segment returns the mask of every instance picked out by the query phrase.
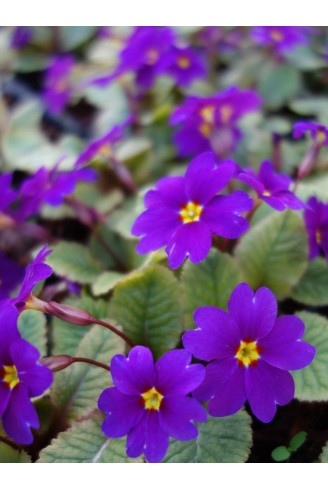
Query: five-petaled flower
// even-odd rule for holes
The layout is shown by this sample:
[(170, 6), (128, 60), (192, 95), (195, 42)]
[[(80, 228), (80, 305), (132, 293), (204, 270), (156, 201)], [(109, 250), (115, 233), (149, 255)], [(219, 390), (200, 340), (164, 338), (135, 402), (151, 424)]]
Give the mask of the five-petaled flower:
[(290, 402), (294, 395), (294, 381), (289, 371), (303, 368), (311, 362), (315, 354), (315, 347), (301, 340), (304, 333), (304, 323), (295, 315), (288, 315), (277, 318), (277, 302), (272, 292), (267, 287), (262, 287), (254, 294), (249, 285), (243, 282), (235, 288), (228, 303), (229, 313), (213, 306), (205, 306), (197, 309), (194, 314), (194, 319), (198, 328), (185, 333), (183, 337), (183, 346), (197, 358), (208, 362), (205, 379), (201, 386), (193, 392), (194, 396), (201, 401), (209, 400), (208, 411), (211, 416), (226, 416), (238, 412), (248, 399), (252, 411), (257, 418), (266, 423), (272, 420), (276, 412), (276, 405), (284, 405)]
[(260, 45), (267, 45), (273, 47), (277, 53), (281, 54), (282, 53), (293, 50), (295, 46), (306, 43), (307, 39), (306, 35), (307, 31), (307, 27), (297, 26), (257, 26), (252, 28), (251, 33), (253, 39)]
[(251, 187), (257, 192), (258, 198), (266, 202), (270, 206), (278, 211), (282, 211), (287, 208), (298, 210), (304, 207), (303, 203), (289, 188), (292, 182), (291, 178), (284, 174), (279, 174), (274, 171), (273, 163), (263, 160), (257, 176), (253, 169), (241, 169), (236, 177), (239, 180), (245, 183)]
[(234, 174), (236, 166), (234, 162), (229, 161), (218, 164), (213, 153), (204, 153), (193, 160), (188, 167), (185, 176), (167, 177), (158, 181), (155, 189), (148, 192), (145, 196), (145, 204), (147, 208), (137, 219), (132, 228), (132, 235), (142, 236), (136, 250), (142, 254), (156, 250), (166, 245), (169, 266), (174, 269), (178, 268), (188, 255), (193, 263), (197, 263), (205, 259), (210, 250), (212, 242), (212, 233), (227, 238), (237, 238), (248, 229), (248, 224), (244, 217), (240, 216), (241, 212), (249, 210), (253, 204), (252, 200), (243, 191), (236, 191), (229, 195), (215, 195), (222, 190)]
[(305, 121), (300, 121), (295, 123), (293, 129), (293, 137), (296, 139), (303, 137), (305, 133), (310, 132), (312, 140), (321, 146), (328, 146), (328, 128), (321, 124), (315, 122)]
[(40, 396), (51, 385), (53, 378), (52, 372), (46, 367), (39, 364), (40, 354), (36, 348), (20, 336), (17, 325), (18, 312), (14, 306), (8, 305), (0, 312), (0, 415), (3, 427), (8, 436), (20, 444), (30, 444), (34, 439), (30, 428), (39, 429), (39, 421), (37, 413), (30, 398)]
[(319, 255), (322, 249), (328, 263), (328, 204), (321, 202), (314, 196), (307, 201), (304, 214), (305, 223), (308, 235), (309, 247), (309, 259), (312, 260)]
[(144, 453), (148, 462), (160, 462), (164, 457), (169, 447), (169, 437), (184, 441), (196, 438), (199, 432), (193, 421), (205, 422), (207, 413), (196, 399), (187, 396), (191, 391), (198, 387), (204, 378), (205, 368), (198, 364), (190, 365), (191, 355), (183, 349), (174, 350), (166, 353), (155, 363), (151, 352), (147, 347), (137, 346), (132, 349), (127, 358), (122, 355), (115, 355), (111, 362), (111, 373), (115, 387), (107, 388), (101, 395), (98, 403), (99, 409), (108, 414), (103, 423), (102, 430), (108, 437), (119, 438), (127, 435), (127, 456), (134, 458)]

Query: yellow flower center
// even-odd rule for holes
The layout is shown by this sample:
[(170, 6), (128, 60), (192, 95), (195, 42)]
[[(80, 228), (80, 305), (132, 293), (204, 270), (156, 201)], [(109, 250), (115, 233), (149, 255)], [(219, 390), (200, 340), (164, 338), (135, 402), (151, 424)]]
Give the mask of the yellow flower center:
[(144, 401), (144, 407), (148, 410), (159, 410), (164, 396), (153, 387), (149, 390), (141, 395)]
[(63, 79), (59, 79), (55, 84), (56, 91), (60, 93), (62, 93), (66, 91), (68, 89), (68, 85), (67, 80)]
[(284, 37), (282, 32), (274, 29), (270, 31), (270, 37), (273, 41), (280, 42), (282, 41)]
[(212, 126), (209, 124), (204, 122), (199, 126), (199, 130), (202, 135), (206, 137), (209, 137), (211, 133), (212, 129)]
[(16, 385), (18, 385), (20, 381), (18, 375), (17, 368), (13, 365), (9, 365), (7, 366), (3, 366), (2, 373), (1, 371), (0, 377), (5, 384), (12, 390), (14, 389)]
[(189, 58), (188, 58), (185, 56), (181, 56), (180, 58), (179, 56), (177, 63), (180, 68), (185, 69), (189, 68), (191, 64)]
[(320, 130), (318, 130), (316, 136), (316, 141), (319, 143), (324, 143), (326, 141), (327, 137), (324, 131)]
[(318, 230), (320, 229), (316, 230), (316, 234), (315, 235), (317, 244), (319, 244), (320, 245), (322, 241), (322, 235), (320, 230)]
[(207, 105), (209, 106), (204, 106), (200, 111), (200, 115), (205, 122), (211, 125), (215, 124), (214, 123), (215, 107), (211, 105)]
[(223, 123), (225, 124), (229, 122), (233, 113), (233, 108), (229, 105), (223, 105), (220, 109), (221, 118)]
[(265, 190), (262, 195), (264, 196), (268, 196), (266, 197), (270, 196), (271, 196), (271, 195), (270, 191), (266, 190)]
[(260, 357), (260, 349), (256, 341), (249, 340), (241, 341), (239, 346), (236, 350), (235, 356), (241, 366), (248, 367), (251, 365), (255, 365)]
[(108, 143), (106, 143), (99, 149), (98, 154), (99, 156), (106, 159), (111, 157), (112, 155), (112, 149), (110, 144)]
[(146, 62), (148, 65), (152, 65), (156, 63), (158, 61), (159, 57), (158, 51), (154, 49), (149, 49), (146, 56)]
[(181, 220), (185, 223), (189, 223), (197, 221), (199, 221), (203, 208), (201, 205), (196, 202), (189, 202), (181, 208), (180, 213)]

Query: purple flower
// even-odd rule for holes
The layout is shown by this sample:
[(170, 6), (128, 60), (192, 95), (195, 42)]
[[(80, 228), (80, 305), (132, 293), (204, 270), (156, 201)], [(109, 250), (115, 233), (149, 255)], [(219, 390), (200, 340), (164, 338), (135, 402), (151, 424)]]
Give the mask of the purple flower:
[(43, 96), (48, 109), (54, 114), (58, 114), (62, 112), (69, 101), (71, 97), (71, 89), (70, 76), (74, 66), (74, 58), (70, 55), (66, 55), (64, 56), (59, 56), (55, 58), (45, 74), (45, 88)]
[(96, 158), (102, 158), (106, 160), (109, 160), (113, 154), (113, 146), (124, 137), (124, 133), (126, 128), (130, 125), (134, 118), (135, 117), (131, 116), (125, 121), (121, 125), (117, 125), (113, 127), (110, 131), (100, 138), (91, 142), (85, 150), (81, 154), (77, 160), (75, 164), (76, 167), (89, 162)]
[(25, 218), (37, 212), (42, 204), (46, 203), (52, 206), (58, 206), (62, 204), (65, 196), (70, 194), (75, 190), (76, 184), (80, 181), (92, 182), (96, 180), (97, 174), (94, 170), (86, 168), (76, 169), (69, 171), (59, 171), (57, 164), (51, 171), (42, 166), (34, 176), (26, 180), (22, 186), (21, 191), (20, 217)]
[(188, 87), (195, 79), (204, 79), (206, 75), (206, 67), (203, 61), (200, 57), (197, 52), (188, 47), (179, 48), (181, 47), (172, 46), (170, 50), (163, 57), (159, 65), (159, 72), (172, 76), (175, 80), (178, 86), (183, 87)]
[(259, 45), (268, 45), (274, 47), (277, 52), (281, 53), (292, 50), (297, 44), (305, 44), (307, 40), (306, 34), (307, 30), (305, 27), (285, 26), (258, 26), (251, 29), (251, 36)]
[(18, 26), (14, 28), (12, 35), (11, 42), (11, 46), (14, 48), (20, 49), (25, 47), (28, 43), (32, 37), (33, 33), (32, 31), (32, 27), (28, 26)]
[(289, 208), (296, 210), (302, 209), (304, 206), (301, 200), (294, 195), (294, 193), (288, 190), (292, 182), (289, 176), (276, 173), (272, 163), (268, 161), (263, 161), (257, 176), (252, 169), (241, 169), (236, 178), (250, 186), (257, 192), (258, 198), (264, 201), (273, 208), (279, 211)]
[(201, 386), (193, 392), (194, 396), (201, 401), (209, 400), (208, 411), (211, 416), (226, 416), (238, 412), (247, 399), (255, 416), (263, 422), (271, 422), (276, 412), (276, 405), (284, 405), (290, 402), (294, 395), (294, 381), (288, 370), (302, 369), (312, 361), (315, 354), (315, 347), (301, 340), (304, 333), (304, 323), (295, 315), (288, 315), (277, 318), (277, 302), (273, 294), (268, 288), (262, 287), (254, 294), (248, 284), (243, 283), (237, 286), (233, 292), (228, 303), (229, 313), (213, 306), (199, 307), (194, 314), (194, 319), (198, 329), (184, 333), (183, 346), (197, 358), (208, 362), (205, 379)]
[(22, 280), (24, 273), (23, 268), (17, 264), (17, 263), (10, 259), (0, 251), (0, 300), (8, 298), (10, 294)]
[(8, 207), (12, 204), (17, 197), (18, 193), (14, 191), (11, 187), (13, 174), (10, 172), (0, 175), (0, 213), (6, 211)]
[(8, 305), (5, 309), (0, 312), (0, 415), (3, 427), (8, 436), (20, 444), (30, 444), (33, 440), (31, 428), (38, 429), (40, 424), (37, 413), (29, 398), (39, 396), (51, 385), (53, 378), (52, 372), (46, 367), (39, 364), (40, 355), (37, 349), (21, 337), (17, 328), (18, 311), (12, 306)]
[(236, 165), (231, 161), (224, 162), (218, 165), (214, 153), (204, 153), (193, 160), (189, 165), (185, 176), (167, 177), (159, 180), (154, 190), (150, 190), (145, 196), (145, 204), (147, 208), (136, 220), (131, 231), (133, 235), (142, 236), (136, 250), (142, 254), (156, 250), (166, 245), (166, 250), (170, 267), (176, 269), (181, 265), (188, 255), (193, 263), (201, 262), (208, 255), (212, 242), (212, 233), (227, 238), (237, 238), (248, 229), (248, 222), (239, 214), (252, 208), (252, 201), (243, 191), (236, 191), (229, 195), (215, 195), (224, 188), (234, 174)]
[(211, 149), (216, 150), (224, 145), (224, 153), (232, 150), (241, 136), (240, 130), (236, 128), (236, 124), (242, 116), (251, 111), (257, 110), (261, 102), (260, 98), (255, 91), (247, 90), (240, 90), (234, 87), (232, 87), (222, 92), (210, 97), (199, 97), (197, 96), (187, 97), (182, 105), (176, 108), (171, 117), (170, 124), (181, 126), (176, 133), (174, 137), (174, 141), (178, 149), (179, 156), (184, 157), (197, 154)]
[(313, 140), (321, 145), (328, 146), (328, 131), (327, 127), (318, 123), (314, 122), (301, 121), (294, 124), (293, 133), (293, 137), (297, 139), (303, 137), (306, 132), (310, 132), (311, 136)]
[(319, 255), (321, 249), (322, 250), (328, 263), (328, 204), (322, 203), (315, 197), (311, 197), (307, 202), (305, 207), (304, 218), (309, 240), (309, 259), (312, 260)]
[(169, 446), (169, 437), (184, 441), (196, 438), (199, 432), (193, 422), (204, 422), (206, 418), (206, 412), (197, 400), (187, 396), (192, 390), (198, 387), (204, 378), (204, 367), (198, 364), (190, 365), (191, 355), (182, 349), (170, 351), (162, 356), (155, 364), (150, 349), (138, 345), (130, 351), (128, 358), (121, 355), (114, 356), (111, 362), (111, 373), (115, 387), (107, 388), (101, 395), (98, 402), (99, 409), (108, 414), (103, 423), (102, 430), (108, 437), (119, 438), (127, 435), (127, 456), (134, 458), (144, 453), (147, 460), (152, 463), (159, 462), (164, 458)]

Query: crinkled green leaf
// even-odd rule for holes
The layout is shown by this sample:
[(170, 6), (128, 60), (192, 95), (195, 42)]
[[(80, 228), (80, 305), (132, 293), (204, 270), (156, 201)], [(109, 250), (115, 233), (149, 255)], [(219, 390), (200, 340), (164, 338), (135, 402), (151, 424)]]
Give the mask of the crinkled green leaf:
[(193, 328), (193, 313), (197, 307), (210, 305), (225, 309), (229, 298), (233, 290), (242, 280), (242, 274), (232, 257), (227, 254), (223, 254), (213, 249), (207, 258), (199, 264), (195, 264), (188, 262), (184, 265), (182, 275), (182, 287), (184, 295), (184, 307), (186, 318), (185, 325), (189, 328)]
[(321, 306), (327, 305), (328, 301), (328, 266), (327, 261), (323, 258), (320, 257), (309, 262), (306, 271), (298, 283), (293, 289), (290, 296), (297, 301), (306, 305)]
[(59, 32), (58, 36), (59, 36), (60, 43), (62, 47), (65, 51), (68, 51), (76, 48), (90, 39), (96, 33), (97, 27), (93, 26), (62, 26), (58, 28)]
[(131, 459), (126, 456), (125, 450), (126, 438), (116, 439), (110, 439), (105, 436), (101, 429), (103, 417), (98, 413), (90, 419), (82, 422), (75, 422), (68, 431), (60, 433), (58, 437), (52, 441), (51, 445), (41, 451), (38, 463), (143, 463), (143, 458)]
[(298, 187), (297, 195), (304, 200), (308, 199), (312, 196), (316, 196), (319, 200), (328, 201), (328, 175), (321, 173), (303, 180)]
[(32, 310), (26, 310), (21, 313), (18, 322), (18, 327), (23, 338), (35, 346), (39, 351), (41, 356), (46, 356), (46, 346), (47, 342), (46, 333), (46, 318), (44, 314), (38, 311)]
[(304, 340), (313, 345), (317, 350), (315, 358), (310, 365), (303, 369), (292, 372), (296, 387), (295, 397), (301, 400), (310, 401), (319, 401), (328, 400), (328, 320), (324, 317), (318, 314), (306, 312), (296, 313), (303, 321), (306, 326)]
[(301, 79), (299, 71), (294, 67), (284, 64), (277, 64), (273, 63), (270, 65), (265, 66), (260, 74), (258, 90), (264, 99), (264, 102), (267, 107), (275, 109), (281, 106), (293, 97), (295, 97), (300, 90), (301, 86)]
[(181, 319), (180, 293), (179, 285), (172, 272), (158, 265), (153, 265), (136, 272), (120, 282), (114, 289), (114, 293), (111, 304), (111, 315), (123, 327), (124, 331), (136, 344), (149, 346), (156, 358), (177, 345), (182, 330)]
[(172, 463), (236, 463), (244, 462), (248, 459), (252, 442), (251, 417), (243, 410), (236, 414), (228, 417), (216, 418), (209, 417), (207, 421), (203, 424), (199, 425), (199, 434), (198, 438), (187, 442), (182, 442), (174, 440), (171, 441), (169, 451), (163, 462)]
[(95, 296), (99, 296), (107, 293), (112, 290), (117, 283), (124, 277), (124, 274), (119, 273), (110, 271), (106, 271), (100, 275), (92, 285), (92, 291)]
[(28, 454), (24, 451), (18, 451), (6, 444), (2, 442), (0, 442), (0, 463), (31, 463), (31, 459)]
[(72, 281), (84, 284), (90, 284), (98, 277), (101, 272), (101, 266), (92, 256), (87, 248), (79, 243), (62, 241), (57, 245), (53, 245), (53, 253), (48, 257), (47, 262), (53, 269), (55, 273)]
[(289, 62), (296, 67), (302, 70), (314, 70), (325, 67), (326, 63), (323, 56), (318, 56), (311, 48), (308, 44), (295, 46), (291, 51), (287, 51), (283, 54)]
[[(68, 418), (71, 419), (85, 416), (97, 407), (97, 401), (101, 393), (104, 389), (112, 384), (109, 372), (102, 368), (85, 363), (75, 363), (62, 371), (55, 373), (55, 380), (51, 390), (50, 394), (55, 405), (63, 411), (67, 411)], [(117, 354), (124, 352), (124, 345), (123, 341), (108, 330), (100, 326), (94, 326), (83, 338), (76, 353), (76, 357), (82, 357), (92, 359), (105, 364), (109, 366), (112, 357)]]
[(274, 292), (278, 299), (288, 296), (292, 288), (299, 280), (305, 271), (307, 264), (307, 258), (308, 250), (307, 237), (301, 214), (289, 210), (281, 213), (274, 213), (259, 222), (242, 237), (236, 249), (235, 253), (246, 279), (250, 286), (256, 289), (262, 286), (266, 286)]

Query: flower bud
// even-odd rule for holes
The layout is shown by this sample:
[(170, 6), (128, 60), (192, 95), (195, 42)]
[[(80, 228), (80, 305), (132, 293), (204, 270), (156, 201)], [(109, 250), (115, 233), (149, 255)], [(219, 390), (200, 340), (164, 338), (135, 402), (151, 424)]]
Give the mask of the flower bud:
[(44, 304), (46, 305), (44, 312), (55, 316), (66, 322), (79, 326), (86, 326), (91, 324), (95, 322), (95, 318), (87, 312), (79, 308), (73, 306), (67, 305), (59, 304), (53, 301), (50, 301)]
[(58, 355), (56, 356), (52, 356), (46, 357), (40, 360), (41, 364), (47, 367), (54, 372), (62, 370), (69, 366), (74, 362), (74, 358), (70, 356), (64, 355)]

